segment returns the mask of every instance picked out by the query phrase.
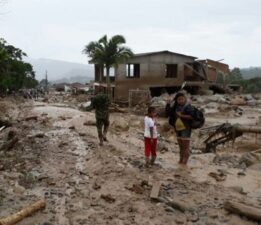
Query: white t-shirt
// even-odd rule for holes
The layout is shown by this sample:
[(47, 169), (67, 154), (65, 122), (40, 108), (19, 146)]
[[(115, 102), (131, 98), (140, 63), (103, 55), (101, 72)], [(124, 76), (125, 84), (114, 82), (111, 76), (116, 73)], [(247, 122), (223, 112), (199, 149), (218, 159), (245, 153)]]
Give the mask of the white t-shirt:
[(150, 129), (152, 126), (153, 128), (153, 138), (157, 138), (158, 136), (157, 130), (155, 122), (151, 117), (145, 116), (144, 121), (144, 126), (145, 130), (144, 133), (144, 137), (151, 138)]

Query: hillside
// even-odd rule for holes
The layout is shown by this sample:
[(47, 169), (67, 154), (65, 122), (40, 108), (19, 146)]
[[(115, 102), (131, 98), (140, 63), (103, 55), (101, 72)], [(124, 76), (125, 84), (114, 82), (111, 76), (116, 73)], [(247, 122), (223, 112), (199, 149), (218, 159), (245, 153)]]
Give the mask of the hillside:
[(244, 79), (249, 79), (257, 77), (261, 77), (261, 67), (250, 67), (248, 68), (244, 68), (240, 69)]
[(48, 80), (54, 83), (61, 82), (79, 82), (83, 83), (88, 82), (93, 79), (94, 73), (93, 67), (92, 65), (76, 63), (64, 61), (49, 59), (32, 59), (28, 58), (27, 61), (33, 65), (34, 70), (36, 73), (36, 79), (40, 80), (45, 78), (46, 70), (48, 75)]

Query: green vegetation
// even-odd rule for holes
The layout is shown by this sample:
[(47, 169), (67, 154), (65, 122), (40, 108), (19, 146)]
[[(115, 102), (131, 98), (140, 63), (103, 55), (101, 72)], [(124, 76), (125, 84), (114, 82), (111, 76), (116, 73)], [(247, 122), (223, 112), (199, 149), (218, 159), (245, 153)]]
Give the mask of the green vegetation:
[(234, 83), (238, 84), (242, 86), (245, 93), (260, 93), (261, 91), (261, 77), (258, 77), (254, 78), (246, 80), (240, 80)]
[(91, 60), (90, 61), (90, 62), (98, 65), (103, 69), (105, 66), (106, 70), (106, 78), (108, 95), (110, 92), (110, 83), (109, 72), (111, 67), (116, 67), (119, 63), (123, 62), (127, 59), (133, 55), (133, 53), (130, 48), (123, 46), (126, 42), (125, 38), (121, 35), (116, 35), (112, 37), (108, 41), (107, 35), (105, 35), (99, 40), (94, 42), (90, 42), (89, 44), (84, 47), (83, 53), (89, 56)]
[(239, 68), (236, 68), (232, 69), (229, 76), (227, 80), (227, 83), (232, 84), (230, 83), (237, 84), (243, 87), (243, 91), (246, 93), (256, 93), (261, 92), (261, 77), (256, 77), (249, 79), (243, 79), (244, 75), (243, 77), (241, 70)]
[(4, 39), (0, 38), (0, 93), (5, 93), (8, 91), (16, 91), (22, 88), (31, 88), (35, 87), (38, 83), (35, 78), (35, 74), (33, 70), (32, 65), (23, 61), (23, 57), (27, 55), (20, 49), (8, 44)]
[(243, 78), (241, 71), (239, 68), (235, 67), (235, 68), (231, 70), (229, 76), (227, 76), (228, 80), (227, 78), (227, 83), (232, 83), (242, 80)]

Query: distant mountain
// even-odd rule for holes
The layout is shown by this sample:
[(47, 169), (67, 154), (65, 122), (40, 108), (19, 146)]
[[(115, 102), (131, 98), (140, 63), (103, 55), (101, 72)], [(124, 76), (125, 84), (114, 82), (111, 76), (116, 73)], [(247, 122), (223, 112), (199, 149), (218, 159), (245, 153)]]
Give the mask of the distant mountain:
[(48, 59), (35, 59), (27, 58), (26, 62), (27, 61), (32, 64), (33, 68), (36, 73), (36, 79), (40, 80), (45, 79), (46, 70), (47, 72), (48, 80), (53, 83), (56, 83), (61, 81), (65, 81), (70, 83), (77, 82), (84, 83), (89, 82), (89, 81), (94, 79), (94, 70), (93, 65), (83, 64), (64, 61)]
[(250, 67), (248, 68), (241, 68), (240, 70), (242, 74), (244, 79), (249, 79), (257, 77), (261, 77), (261, 67)]

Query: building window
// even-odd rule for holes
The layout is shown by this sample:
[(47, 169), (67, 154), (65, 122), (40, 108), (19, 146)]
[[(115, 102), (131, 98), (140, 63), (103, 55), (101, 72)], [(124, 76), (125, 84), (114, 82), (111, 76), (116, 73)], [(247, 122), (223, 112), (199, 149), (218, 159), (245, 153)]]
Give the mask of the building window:
[[(109, 76), (111, 77), (115, 77), (115, 67), (110, 67), (109, 72)], [(106, 77), (106, 69), (104, 66), (103, 72), (103, 76)]]
[(140, 76), (140, 64), (126, 64), (126, 76), (129, 78), (139, 78)]
[(169, 78), (177, 78), (178, 72), (178, 64), (166, 64), (166, 77)]

